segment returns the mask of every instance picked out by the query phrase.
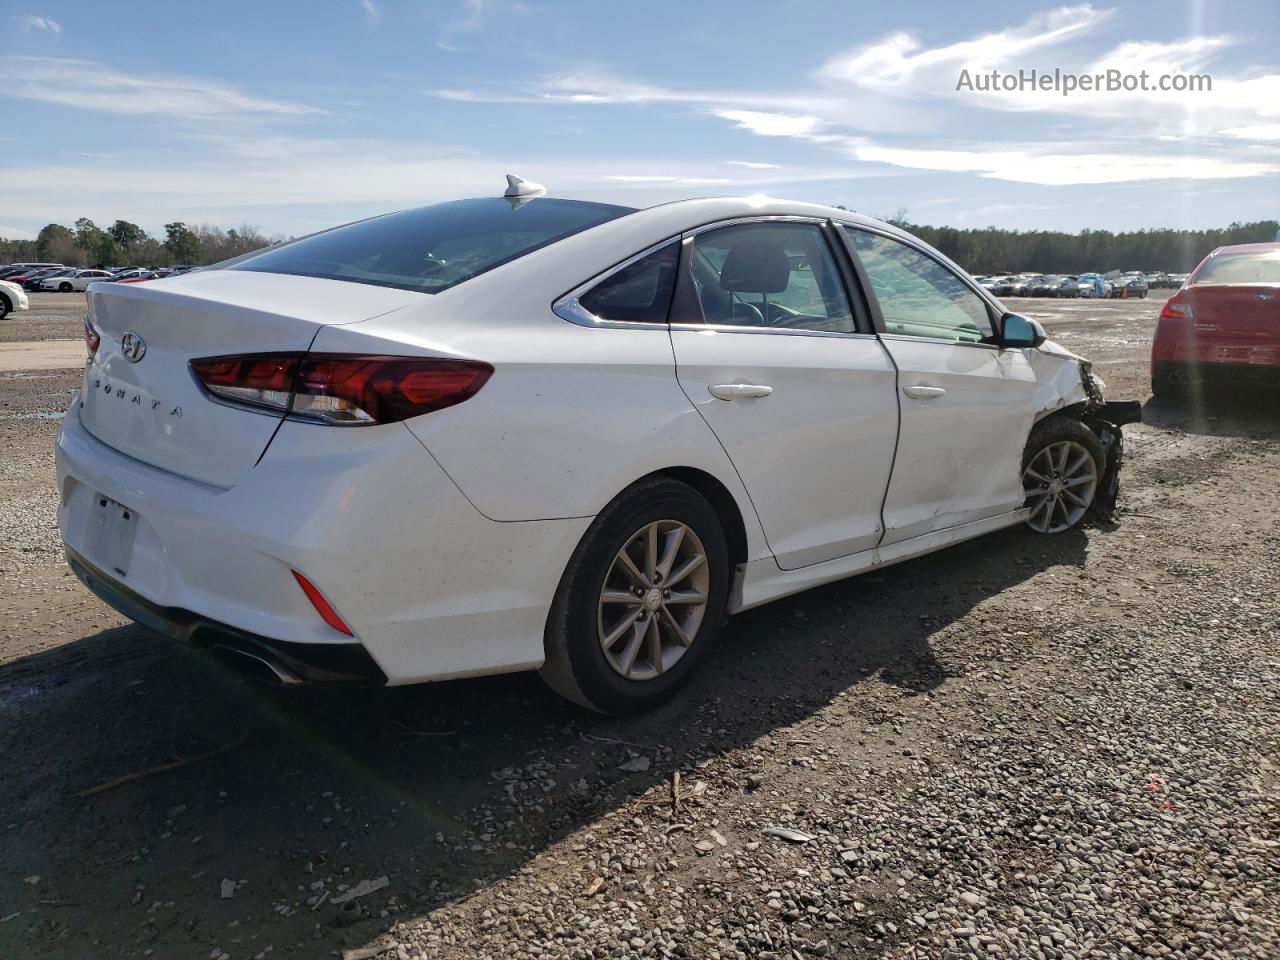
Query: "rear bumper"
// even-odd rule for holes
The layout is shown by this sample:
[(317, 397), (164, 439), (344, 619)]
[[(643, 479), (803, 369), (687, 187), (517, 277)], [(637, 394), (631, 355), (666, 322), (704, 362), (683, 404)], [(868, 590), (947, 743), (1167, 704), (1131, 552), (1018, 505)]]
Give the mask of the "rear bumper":
[(1241, 362), (1176, 361), (1160, 360), (1153, 361), (1152, 368), (1153, 380), (1171, 384), (1200, 384), (1230, 386), (1244, 384), (1259, 384), (1280, 385), (1280, 356), (1275, 363)]
[(1152, 372), (1154, 376), (1161, 367), (1171, 372), (1191, 374), (1194, 368), (1205, 368), (1209, 375), (1214, 375), (1215, 367), (1237, 370), (1241, 368), (1280, 369), (1280, 334), (1265, 337), (1229, 336), (1216, 331), (1198, 331), (1187, 321), (1161, 318), (1152, 345)]
[[(305, 681), (326, 664), (338, 675), (353, 671), (336, 665), (356, 641), (390, 685), (533, 668), (542, 664), (545, 620), (561, 574), (591, 518), (499, 523), (479, 514), (404, 425), (341, 430), (286, 421), (259, 462), (231, 489), (211, 487), (141, 463), (100, 442), (80, 423), (78, 402), (73, 402), (58, 435), (59, 527), (74, 569), (108, 603), (164, 634), (200, 643), (209, 636), (234, 637), (258, 650), (265, 645)], [(105, 496), (138, 515), (129, 560), (121, 567), (108, 560), (95, 527), (95, 508)], [(351, 629), (353, 638), (326, 625), (291, 575), (294, 569), (310, 579)], [(302, 646), (325, 648), (299, 655)]]
[(187, 610), (159, 606), (102, 572), (70, 548), (65, 548), (68, 564), (79, 579), (104, 602), (129, 618), (169, 638), (187, 643), (215, 654), (227, 654), (243, 670), (255, 670), (266, 678), (283, 685), (313, 684), (384, 685), (388, 679), (362, 645), (355, 643), (313, 644), (291, 643), (258, 636)]

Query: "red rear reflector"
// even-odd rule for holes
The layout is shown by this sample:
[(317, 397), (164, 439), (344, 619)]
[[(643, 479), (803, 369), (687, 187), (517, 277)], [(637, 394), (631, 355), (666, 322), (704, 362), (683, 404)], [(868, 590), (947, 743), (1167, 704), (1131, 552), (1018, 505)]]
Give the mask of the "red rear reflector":
[(335, 425), (362, 425), (394, 422), (455, 405), (469, 399), (486, 383), (494, 368), (478, 361), (435, 358), (318, 354), (264, 354), (196, 359), (190, 363), (193, 372), (204, 387), (217, 398), (254, 407), (273, 409), (292, 418)]
[(294, 569), (293, 575), (301, 588), (313, 606), (327, 624), (334, 629), (348, 636), (353, 636), (352, 632), (316, 587), (302, 574)]

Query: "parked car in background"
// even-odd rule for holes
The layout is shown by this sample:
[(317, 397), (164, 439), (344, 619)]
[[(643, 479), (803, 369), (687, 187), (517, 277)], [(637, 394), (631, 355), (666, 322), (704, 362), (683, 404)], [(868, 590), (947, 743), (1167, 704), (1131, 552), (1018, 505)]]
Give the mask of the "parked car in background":
[(1179, 288), (1186, 283), (1190, 275), (1183, 273), (1176, 273), (1172, 274), (1169, 274), (1170, 285), (1175, 288)]
[(1077, 285), (1080, 296), (1098, 299), (1104, 299), (1110, 296), (1111, 285), (1100, 273), (1085, 273), (1077, 276)]
[(8, 316), (11, 312), (27, 310), (29, 305), (28, 298), (21, 286), (4, 280), (0, 280), (0, 321)]
[(1132, 298), (1146, 298), (1149, 290), (1145, 275), (1138, 273), (1129, 273), (1121, 275), (1115, 285), (1116, 290), (1112, 296)]
[(122, 284), (129, 284), (149, 281), (158, 277), (152, 271), (140, 270), (128, 273), (117, 277), (114, 282)]
[(1045, 276), (1038, 274), (1024, 274), (1013, 278), (1010, 295), (1017, 297), (1027, 297), (1032, 295), (1031, 291), (1035, 284), (1043, 280)]
[(89, 284), (98, 281), (110, 281), (114, 276), (107, 271), (94, 269), (80, 269), (69, 275), (49, 278), (41, 281), (40, 289), (46, 291), (69, 292), (75, 291), (80, 292), (85, 291)]
[(4, 271), (0, 273), (0, 279), (9, 279), (17, 275), (29, 275), (36, 270), (61, 267), (65, 265), (59, 263), (45, 262), (17, 262), (5, 265)]
[(41, 274), (45, 274), (49, 271), (58, 268), (46, 266), (41, 267), (28, 267), (20, 268), (15, 272), (3, 278), (9, 282), (21, 285), (26, 283), (30, 279), (35, 276)]
[(1030, 287), (1030, 295), (1034, 297), (1047, 297), (1062, 298), (1078, 296), (1078, 289), (1073, 278), (1053, 275), (1040, 278)]
[(1137, 407), (1100, 403), (1101, 385), (1085, 361), (1046, 340), (1037, 322), (1008, 312), (947, 258), (901, 229), (839, 209), (779, 200), (700, 199), (636, 208), (526, 195), (456, 201), (367, 219), (157, 284), (94, 284), (89, 288), (84, 385), (62, 421), (56, 448), (60, 528), (72, 570), (103, 599), (175, 639), (216, 650), (284, 683), (353, 680), (392, 685), (535, 668), (562, 695), (599, 712), (627, 713), (661, 703), (706, 660), (725, 615), (1018, 523), (1045, 534), (1071, 529), (1113, 494), (1122, 422)]
[(23, 288), (28, 291), (34, 291), (40, 289), (40, 285), (43, 280), (57, 276), (69, 275), (74, 273), (74, 268), (64, 268), (49, 268), (37, 271), (28, 275), (23, 279), (22, 284)]
[(1013, 278), (1008, 276), (990, 278), (983, 286), (996, 297), (1004, 297), (1012, 295), (1013, 287)]
[(1152, 348), (1152, 391), (1157, 397), (1169, 395), (1180, 387), (1215, 380), (1280, 382), (1280, 243), (1259, 243), (1223, 247), (1211, 252), (1190, 276), (1186, 284), (1166, 302), (1161, 312)]

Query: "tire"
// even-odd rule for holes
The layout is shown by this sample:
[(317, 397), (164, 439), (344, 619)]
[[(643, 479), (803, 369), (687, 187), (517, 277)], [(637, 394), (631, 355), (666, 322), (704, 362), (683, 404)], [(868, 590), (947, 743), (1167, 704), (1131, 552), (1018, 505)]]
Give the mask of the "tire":
[[(647, 710), (666, 700), (681, 687), (709, 653), (725, 614), (730, 572), (728, 548), (721, 523), (713, 507), (694, 489), (668, 477), (655, 477), (638, 482), (610, 502), (595, 519), (575, 551), (563, 575), (549, 615), (545, 636), (546, 660), (539, 674), (554, 691), (579, 705), (601, 713), (619, 715)], [(693, 571), (666, 589), (659, 578), (648, 579), (648, 530), (653, 529), (660, 561), (679, 527), (678, 553), (666, 564), (669, 574), (679, 575), (682, 568), (693, 564)], [(621, 554), (625, 550), (635, 571), (629, 572)], [(690, 598), (700, 595), (705, 599), (700, 611)], [(654, 598), (654, 591), (685, 599)], [(690, 642), (680, 643), (674, 623)], [(627, 594), (643, 591), (633, 602)], [(697, 553), (705, 559), (696, 565)]]
[(66, 293), (72, 292), (73, 288), (71, 284), (66, 282), (64, 282), (59, 285), (59, 292)]
[(1027, 497), (1026, 506), (1033, 508), (1025, 523), (1036, 533), (1060, 533), (1078, 526), (1089, 516), (1101, 486), (1106, 460), (1101, 441), (1085, 424), (1068, 416), (1052, 416), (1033, 427), (1024, 452), (1022, 478)]
[(12, 309), (12, 306), (7, 296), (3, 294), (0, 294), (0, 320), (4, 319)]
[(1175, 398), (1178, 394), (1178, 386), (1167, 366), (1161, 365), (1156, 367), (1152, 374), (1151, 387), (1153, 397), (1159, 400), (1166, 400)]

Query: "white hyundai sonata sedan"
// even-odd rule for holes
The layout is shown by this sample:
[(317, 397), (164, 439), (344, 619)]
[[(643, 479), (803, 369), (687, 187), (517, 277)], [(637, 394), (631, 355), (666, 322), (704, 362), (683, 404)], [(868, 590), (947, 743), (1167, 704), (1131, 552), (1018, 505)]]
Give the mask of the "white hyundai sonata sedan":
[(542, 196), (461, 200), (360, 221), (173, 279), (89, 288), (84, 383), (58, 434), (59, 522), (71, 567), (104, 601), (154, 629), (241, 662), (280, 682), (400, 684), (537, 668), (556, 691), (594, 710), (623, 713), (651, 706), (674, 691), (706, 656), (726, 614), (1017, 524), (1053, 534), (1114, 503), (1122, 424), (1136, 418), (1135, 404), (1106, 404), (1088, 363), (1047, 341), (1037, 323), (1007, 312), (952, 262), (900, 229), (838, 209), (766, 199), (701, 199), (638, 209)]

